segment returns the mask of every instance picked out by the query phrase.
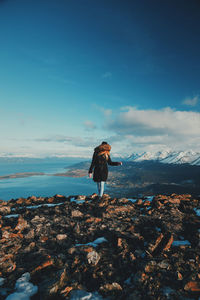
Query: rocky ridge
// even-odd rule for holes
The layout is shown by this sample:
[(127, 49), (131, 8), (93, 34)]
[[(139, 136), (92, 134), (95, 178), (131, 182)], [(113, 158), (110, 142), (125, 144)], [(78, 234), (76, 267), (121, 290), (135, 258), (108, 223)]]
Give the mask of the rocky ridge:
[(200, 198), (189, 195), (159, 195), (135, 199), (129, 198), (112, 198), (106, 194), (100, 201), (94, 193), (90, 196), (68, 196), (56, 195), (50, 198), (32, 197), (0, 202), (0, 299), (15, 299), (11, 297), (27, 294), (28, 299), (83, 299), (119, 299), (123, 300), (138, 299), (200, 299)]

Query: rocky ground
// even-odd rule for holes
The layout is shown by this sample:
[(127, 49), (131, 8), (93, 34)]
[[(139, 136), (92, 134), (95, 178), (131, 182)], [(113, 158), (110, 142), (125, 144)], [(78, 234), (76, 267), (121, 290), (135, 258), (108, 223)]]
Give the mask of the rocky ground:
[(107, 195), (102, 199), (98, 201), (95, 194), (91, 196), (72, 196), (66, 197), (59, 195), (49, 198), (37, 198), (33, 196), (26, 199), (22, 198), (6, 202), (0, 201), (0, 299), (73, 299), (119, 299), (123, 300), (152, 299), (200, 299), (200, 198), (189, 195), (178, 195), (174, 194), (170, 196), (160, 195), (138, 199), (116, 198), (111, 198)]

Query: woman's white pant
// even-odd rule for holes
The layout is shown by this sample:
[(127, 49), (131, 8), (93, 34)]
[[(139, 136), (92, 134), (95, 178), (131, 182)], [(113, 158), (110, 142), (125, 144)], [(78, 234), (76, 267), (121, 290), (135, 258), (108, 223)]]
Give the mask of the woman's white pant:
[(101, 198), (102, 197), (104, 192), (104, 188), (105, 182), (103, 181), (99, 182), (97, 182), (98, 194)]

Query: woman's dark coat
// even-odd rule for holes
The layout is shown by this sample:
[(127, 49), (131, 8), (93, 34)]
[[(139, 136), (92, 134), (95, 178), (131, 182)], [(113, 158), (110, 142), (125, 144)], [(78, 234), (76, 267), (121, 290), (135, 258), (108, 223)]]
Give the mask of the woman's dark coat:
[(89, 173), (92, 173), (94, 167), (94, 169), (93, 180), (96, 182), (106, 181), (108, 176), (108, 164), (112, 166), (117, 166), (121, 164), (118, 162), (112, 162), (110, 157), (108, 154), (108, 159), (105, 158), (107, 157), (103, 154), (104, 155), (98, 155), (98, 152), (95, 151), (93, 155), (93, 156), (90, 168), (89, 169)]

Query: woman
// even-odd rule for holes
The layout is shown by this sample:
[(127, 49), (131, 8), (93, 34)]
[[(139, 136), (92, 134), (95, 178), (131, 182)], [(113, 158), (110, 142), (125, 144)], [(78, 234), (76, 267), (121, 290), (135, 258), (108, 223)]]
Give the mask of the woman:
[(112, 162), (110, 157), (110, 153), (111, 147), (107, 142), (102, 142), (102, 144), (95, 148), (93, 156), (91, 165), (89, 169), (89, 175), (90, 179), (92, 176), (93, 168), (94, 168), (93, 180), (98, 183), (97, 184), (99, 198), (103, 196), (104, 189), (104, 185), (107, 179), (108, 175), (108, 164), (112, 166), (115, 166), (122, 165), (122, 162)]

